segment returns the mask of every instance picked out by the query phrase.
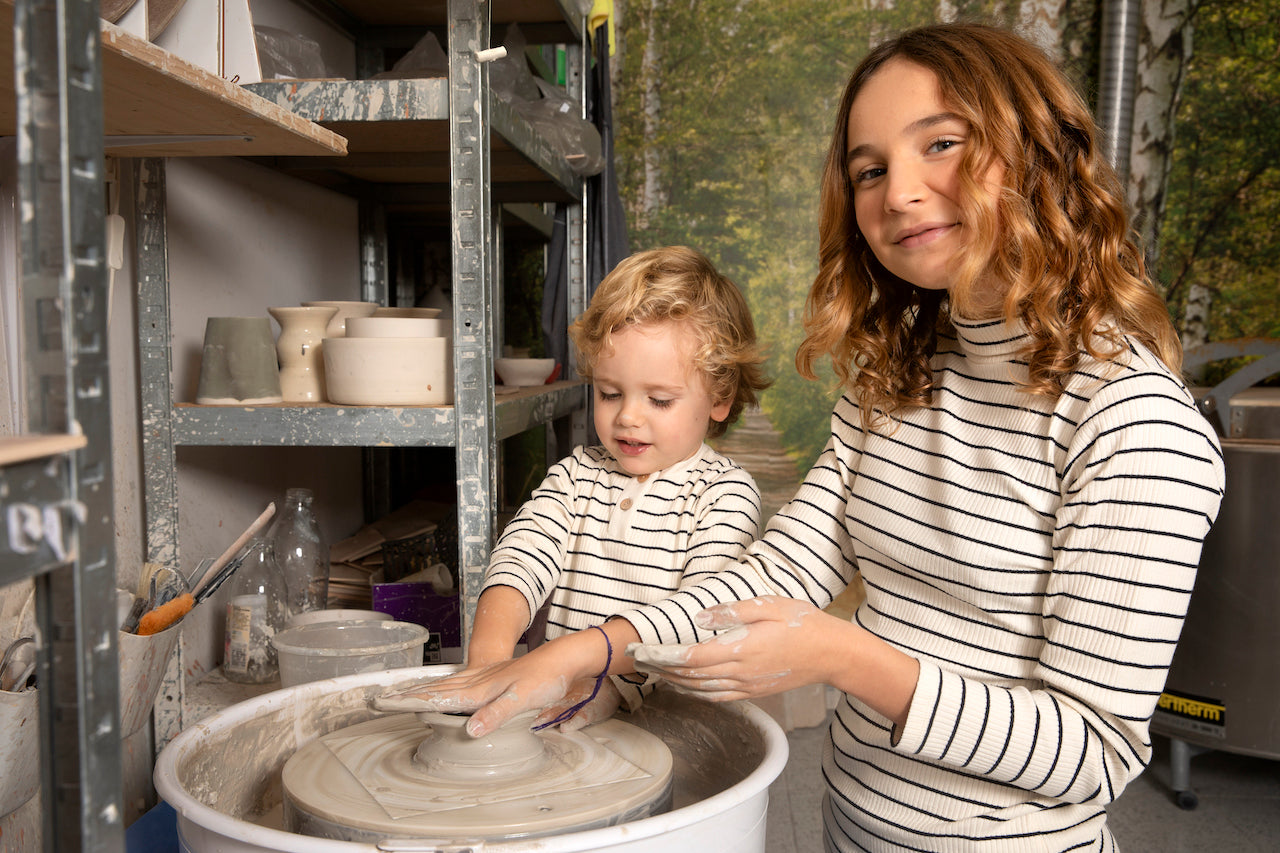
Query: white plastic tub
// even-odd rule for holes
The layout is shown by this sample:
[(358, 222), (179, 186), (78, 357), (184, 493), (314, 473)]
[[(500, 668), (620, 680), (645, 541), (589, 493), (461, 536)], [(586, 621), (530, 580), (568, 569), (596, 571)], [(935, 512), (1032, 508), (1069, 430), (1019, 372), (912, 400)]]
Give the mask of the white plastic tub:
[(290, 627), (276, 634), (272, 641), (277, 650), (282, 687), (291, 687), (308, 682), (354, 674), (422, 666), (428, 629), (414, 623), (382, 620), (352, 620), (348, 621), (324, 621)]
[(477, 853), (582, 853), (590, 851), (671, 853), (721, 851), (764, 853), (768, 789), (787, 763), (787, 741), (781, 729), (766, 713), (747, 703), (712, 704), (660, 692), (629, 720), (666, 740), (677, 760), (671, 812), (611, 827), (534, 839), (477, 842), (462, 839), (392, 840), (378, 845), (301, 836), (280, 830), (281, 767), (297, 749), (322, 735), (370, 718), (369, 699), (411, 680), (447, 674), (457, 667), (436, 665), (410, 674), (403, 671), (352, 676), (280, 690), (226, 709), (181, 732), (160, 754), (155, 771), (156, 791), (177, 810), (180, 848), (189, 853), (266, 853), (376, 853), (389, 850), (449, 853), (469, 848)]

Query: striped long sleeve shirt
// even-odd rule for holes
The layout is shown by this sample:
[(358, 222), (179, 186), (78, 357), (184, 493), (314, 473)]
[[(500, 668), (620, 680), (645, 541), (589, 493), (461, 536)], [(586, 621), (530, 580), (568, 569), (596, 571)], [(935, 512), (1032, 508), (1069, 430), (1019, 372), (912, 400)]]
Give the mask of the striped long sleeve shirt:
[[(528, 602), (530, 618), (548, 598), (547, 639), (602, 623), (623, 609), (663, 599), (684, 586), (713, 574), (741, 555), (760, 533), (760, 497), (753, 478), (735, 462), (704, 444), (692, 458), (641, 480), (623, 471), (604, 447), (581, 447), (551, 468), (543, 482), (508, 525), (492, 553), (483, 588), (503, 584), (519, 591)], [(710, 635), (683, 613), (665, 628), (682, 642), (695, 642)], [(642, 700), (644, 676), (615, 677), (614, 681), (629, 707), (635, 708)]]
[(741, 562), (666, 601), (624, 613), (647, 642), (673, 642), (667, 626), (714, 602), (778, 593), (826, 606), (860, 568), (868, 596), (854, 617), (861, 626), (920, 661), (920, 676), (897, 744), (889, 721), (850, 695), (838, 704), (824, 754), (824, 826), (829, 851), (1016, 851), (1115, 850), (1103, 810), (1150, 761), (1149, 724), (1186, 614), (1201, 547), (1220, 504), (1225, 475), (1218, 440), (1181, 382), (1136, 341), (1113, 363), (1083, 357), (1057, 401), (1020, 391), (1022, 329), (1001, 323), (957, 324), (956, 337), (941, 340), (933, 364), (935, 388), (931, 405), (906, 411), (890, 425), (864, 431), (857, 403), (845, 396), (834, 409), (830, 441), (792, 502), (777, 514)]

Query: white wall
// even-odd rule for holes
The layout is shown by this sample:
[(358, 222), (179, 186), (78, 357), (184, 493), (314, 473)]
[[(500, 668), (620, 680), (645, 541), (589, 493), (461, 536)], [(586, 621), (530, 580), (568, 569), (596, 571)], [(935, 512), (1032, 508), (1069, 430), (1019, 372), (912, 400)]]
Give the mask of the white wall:
[[(209, 316), (267, 316), (267, 307), (317, 299), (357, 299), (359, 294), (357, 208), (354, 200), (284, 176), (243, 160), (170, 160), (166, 169), (174, 394), (180, 402), (195, 399), (205, 321)], [(288, 486), (313, 488), (322, 531), (332, 540), (348, 536), (361, 525), (359, 451), (355, 449), (267, 448), (179, 448), (180, 558), (184, 572), (193, 570), (201, 558), (220, 554), (271, 500), (278, 500)], [(118, 528), (127, 520), (138, 543), (144, 538), (140, 512), (140, 456), (137, 445), (117, 448), (117, 478)], [(135, 402), (131, 416), (116, 418), (115, 435), (128, 441), (137, 441), (136, 353), (121, 354), (131, 362), (127, 376), (116, 359), (116, 346), (127, 347), (113, 325), (113, 383), (126, 383), (135, 393), (122, 395), (113, 384), (113, 397), (121, 407)], [(207, 645), (210, 669), (221, 652), (220, 629)]]

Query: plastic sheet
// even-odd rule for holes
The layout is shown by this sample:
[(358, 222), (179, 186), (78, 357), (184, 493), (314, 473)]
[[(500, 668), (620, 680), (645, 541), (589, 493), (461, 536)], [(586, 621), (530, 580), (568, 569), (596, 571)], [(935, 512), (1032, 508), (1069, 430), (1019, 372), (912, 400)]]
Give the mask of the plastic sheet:
[(448, 76), (448, 57), (434, 33), (428, 32), (402, 57), (388, 70), (373, 75), (373, 79), (416, 79)]
[(308, 37), (270, 26), (254, 25), (254, 34), (262, 80), (283, 79), (323, 79), (335, 76), (328, 71), (319, 44)]

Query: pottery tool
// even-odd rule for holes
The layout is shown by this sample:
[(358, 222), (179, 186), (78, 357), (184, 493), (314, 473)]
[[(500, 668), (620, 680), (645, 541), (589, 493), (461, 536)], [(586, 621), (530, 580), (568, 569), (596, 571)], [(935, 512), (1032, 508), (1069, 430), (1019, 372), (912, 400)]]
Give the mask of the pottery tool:
[(181, 619), (195, 604), (194, 598), (184, 577), (178, 572), (167, 567), (161, 567), (152, 574), (150, 580), (150, 588), (145, 610), (138, 622), (136, 633), (142, 636), (158, 633)]
[(176, 623), (194, 607), (195, 603), (194, 596), (190, 592), (186, 592), (145, 613), (140, 619), (136, 633), (140, 636), (147, 636), (161, 632)]
[(130, 612), (120, 626), (120, 630), (126, 633), (135, 633), (142, 615), (147, 611), (147, 599), (137, 597), (133, 600)]
[(28, 680), (35, 670), (36, 664), (36, 647), (33, 637), (22, 637), (15, 640), (6, 650), (0, 663), (0, 690), (8, 692), (19, 692), (25, 690)]
[(226, 551), (210, 564), (201, 577), (190, 586), (197, 602), (208, 596), (202, 594), (220, 572), (225, 567), (238, 555), (243, 559), (242, 551), (249, 542), (263, 530), (275, 513), (275, 505), (272, 501), (266, 508), (235, 541)]
[(250, 544), (236, 558), (227, 563), (201, 588), (195, 594), (195, 604), (199, 604), (214, 594), (223, 583), (241, 566), (254, 545)]
[(142, 571), (140, 575), (136, 595), (144, 600), (148, 599), (152, 586), (152, 580), (155, 574), (164, 568), (163, 564), (155, 562), (144, 562), (142, 566)]

